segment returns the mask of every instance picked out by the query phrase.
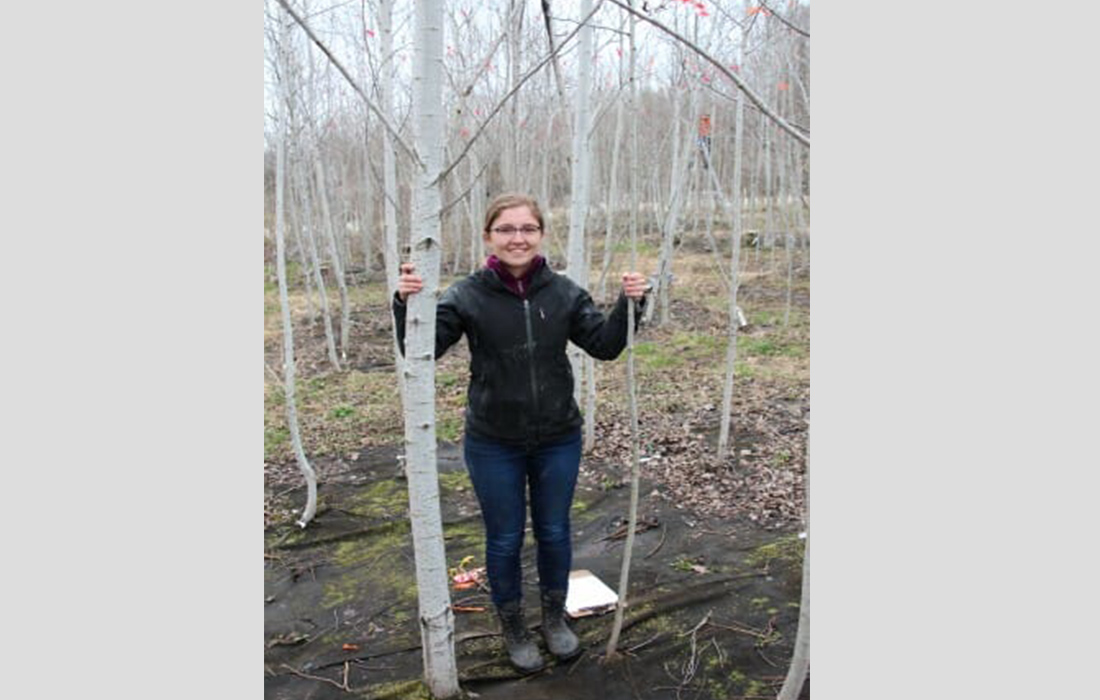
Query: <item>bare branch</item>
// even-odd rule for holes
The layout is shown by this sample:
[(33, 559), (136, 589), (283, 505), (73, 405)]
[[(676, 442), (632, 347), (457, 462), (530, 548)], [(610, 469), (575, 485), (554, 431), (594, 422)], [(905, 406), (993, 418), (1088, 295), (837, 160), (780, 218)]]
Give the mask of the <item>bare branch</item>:
[(492, 162), (491, 160), (487, 160), (483, 165), (477, 175), (472, 178), (469, 186), (459, 195), (441, 209), (440, 214), (441, 217), (454, 206), (466, 198), (473, 187), (482, 176)]
[(550, 0), (541, 0), (541, 6), (551, 55), (555, 57), (552, 60), (552, 65), (559, 97), (564, 104), (565, 98), (564, 84), (561, 76), (559, 63), (556, 57), (553, 34), (551, 26), (551, 19)]
[(782, 23), (793, 31), (807, 38), (811, 38), (809, 32), (798, 27), (785, 18), (779, 13), (765, 3), (764, 0), (760, 0), (760, 4), (765, 8)]
[(419, 167), (423, 169), (424, 165), (415, 149), (405, 142), (388, 118), (371, 100), (332, 53), (313, 32), (305, 21), (290, 6), (287, 0), (277, 0), (279, 3), (329, 59), (380, 120), (396, 141), (406, 153)]
[(608, 0), (613, 4), (660, 29), (676, 39), (716, 67), (721, 73), (727, 77), (759, 108), (761, 112), (775, 123), (779, 127), (805, 146), (810, 147), (810, 139), (799, 132), (781, 117), (768, 107), (762, 99), (752, 91), (742, 79), (689, 40), (661, 23), (635, 10), (619, 0)]
[(486, 127), (509, 100), (526, 82), (554, 58), (600, 8), (604, 0), (598, 0), (592, 10), (581, 22), (562, 42), (554, 51), (545, 57), (534, 67), (523, 76), (490, 112), (453, 162), (446, 166), (432, 184), (438, 184), (464, 159), (472, 146), (478, 139)]

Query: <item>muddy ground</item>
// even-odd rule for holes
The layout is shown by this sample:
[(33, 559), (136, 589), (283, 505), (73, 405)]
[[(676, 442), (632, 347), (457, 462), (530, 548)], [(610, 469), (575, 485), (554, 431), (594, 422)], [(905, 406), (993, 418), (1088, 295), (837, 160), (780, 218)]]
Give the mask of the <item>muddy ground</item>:
[[(485, 611), (456, 613), (457, 660), (462, 688), (484, 698), (563, 698), (611, 700), (773, 697), (782, 683), (797, 628), (802, 542), (796, 533), (763, 529), (746, 519), (736, 522), (700, 516), (674, 502), (668, 492), (651, 483), (644, 483), (638, 521), (652, 525), (636, 536), (629, 599), (620, 646), (626, 653), (622, 660), (608, 665), (602, 661), (614, 614), (582, 618), (573, 623), (585, 649), (582, 657), (521, 678), (507, 663), (486, 591), (452, 591), (452, 603)], [(356, 462), (326, 465), (316, 520), (304, 532), (291, 524), (270, 528), (265, 537), (265, 696), (271, 700), (428, 697), (422, 684), (413, 553), (407, 517), (407, 496), (394, 449), (365, 450)], [(629, 488), (601, 487), (619, 470), (587, 460), (573, 511), (574, 569), (588, 569), (616, 589), (623, 547), (622, 528), (629, 502)], [(471, 566), (483, 565), (484, 538), (478, 506), (462, 464), (460, 446), (442, 444), (439, 459), (448, 564), (453, 567), (467, 554), (475, 558)], [(533, 540), (529, 533), (523, 555), (527, 601), (537, 600)], [(298, 503), (305, 494), (293, 489), (282, 496)], [(537, 610), (528, 609), (529, 623), (537, 628)]]

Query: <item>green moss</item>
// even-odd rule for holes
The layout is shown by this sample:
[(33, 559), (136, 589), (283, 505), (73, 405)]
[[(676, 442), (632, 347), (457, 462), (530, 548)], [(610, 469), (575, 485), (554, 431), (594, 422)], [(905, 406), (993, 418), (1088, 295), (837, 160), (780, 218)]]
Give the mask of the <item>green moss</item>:
[[(393, 612), (395, 616), (403, 611), (415, 608), (417, 597), (415, 579), (411, 566), (404, 566), (405, 559), (400, 555), (409, 538), (409, 526), (407, 521), (395, 521), (394, 526), (368, 536), (337, 544), (331, 556), (336, 567), (344, 572), (340, 577), (325, 584), (323, 591), (322, 607), (332, 608), (367, 597), (380, 600), (398, 600)], [(377, 565), (383, 561), (387, 565)], [(364, 566), (367, 572), (364, 576)]]
[(432, 700), (431, 694), (421, 680), (391, 682), (368, 686), (365, 692), (365, 699), (370, 700)]
[(706, 687), (712, 700), (728, 700), (733, 697), (729, 689), (728, 685), (716, 680), (708, 680), (706, 683)]
[(472, 486), (467, 472), (463, 470), (439, 473), (439, 483), (442, 490), (453, 492), (461, 490), (464, 491), (472, 491)]
[(451, 542), (456, 539), (464, 541), (467, 544), (473, 544), (484, 545), (485, 537), (484, 528), (479, 519), (471, 519), (465, 521), (444, 525), (444, 537), (448, 542), (448, 546), (451, 546)]
[(793, 565), (801, 565), (804, 548), (803, 543), (795, 533), (783, 537), (773, 542), (761, 546), (750, 552), (745, 561), (749, 566), (760, 567), (773, 560), (780, 560)]
[(351, 512), (372, 519), (392, 517), (406, 513), (408, 509), (408, 494), (405, 485), (392, 479), (375, 482), (352, 493), (343, 507)]

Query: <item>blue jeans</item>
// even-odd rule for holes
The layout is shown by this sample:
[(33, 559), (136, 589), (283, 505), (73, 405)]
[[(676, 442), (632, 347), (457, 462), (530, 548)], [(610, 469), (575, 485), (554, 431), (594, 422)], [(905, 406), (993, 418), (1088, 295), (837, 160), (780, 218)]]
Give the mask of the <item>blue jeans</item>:
[(465, 462), (480, 504), (486, 531), (486, 565), (493, 601), (497, 606), (522, 598), (521, 553), (527, 516), (526, 503), (529, 488), (534, 533), (537, 544), (537, 560), (540, 589), (566, 591), (572, 561), (570, 511), (579, 469), (582, 434), (578, 431), (560, 441), (531, 448), (507, 445), (467, 434), (464, 439)]

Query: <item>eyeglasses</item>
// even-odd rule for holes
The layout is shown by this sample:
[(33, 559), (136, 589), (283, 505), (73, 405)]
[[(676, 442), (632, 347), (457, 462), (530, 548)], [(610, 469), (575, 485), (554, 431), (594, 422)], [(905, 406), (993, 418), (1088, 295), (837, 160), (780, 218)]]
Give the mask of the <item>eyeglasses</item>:
[(526, 225), (517, 228), (516, 226), (506, 225), (490, 229), (492, 232), (504, 237), (509, 238), (513, 236), (518, 232), (522, 234), (525, 238), (533, 237), (541, 231), (541, 227), (534, 225)]

